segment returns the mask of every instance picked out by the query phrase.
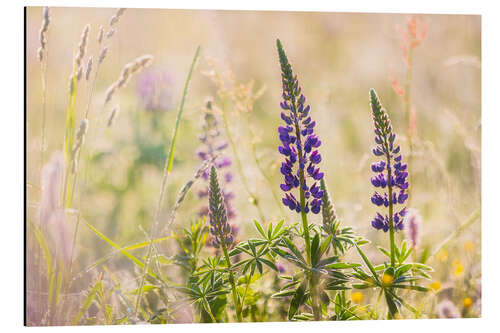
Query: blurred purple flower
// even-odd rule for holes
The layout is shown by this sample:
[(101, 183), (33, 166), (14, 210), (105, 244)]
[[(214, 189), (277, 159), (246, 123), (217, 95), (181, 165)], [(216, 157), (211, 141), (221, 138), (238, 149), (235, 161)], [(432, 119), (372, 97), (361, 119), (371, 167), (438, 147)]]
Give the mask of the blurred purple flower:
[(172, 77), (167, 72), (156, 70), (152, 68), (142, 72), (137, 82), (137, 90), (144, 108), (149, 111), (166, 111), (172, 108), (173, 103), (172, 96)]
[(417, 210), (413, 209), (409, 209), (404, 219), (404, 223), (406, 227), (406, 237), (410, 240), (412, 248), (416, 248), (419, 242), (420, 236), (420, 230), (422, 222), (421, 221), (421, 217)]
[(449, 300), (444, 300), (438, 304), (437, 307), (438, 316), (441, 318), (459, 318), (460, 314), (454, 303)]

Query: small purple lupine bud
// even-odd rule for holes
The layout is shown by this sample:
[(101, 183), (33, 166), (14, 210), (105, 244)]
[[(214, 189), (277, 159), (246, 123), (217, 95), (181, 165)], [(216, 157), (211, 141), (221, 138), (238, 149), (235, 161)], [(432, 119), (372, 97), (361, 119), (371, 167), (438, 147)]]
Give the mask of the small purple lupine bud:
[(227, 221), (228, 221), (227, 211), (222, 192), (219, 186), (215, 167), (212, 165), (210, 173), (209, 196), (209, 204), (210, 232), (214, 238), (213, 243), (214, 247), (219, 247), (223, 241), (226, 247), (228, 247), (232, 245), (234, 239), (231, 233), (231, 228)]

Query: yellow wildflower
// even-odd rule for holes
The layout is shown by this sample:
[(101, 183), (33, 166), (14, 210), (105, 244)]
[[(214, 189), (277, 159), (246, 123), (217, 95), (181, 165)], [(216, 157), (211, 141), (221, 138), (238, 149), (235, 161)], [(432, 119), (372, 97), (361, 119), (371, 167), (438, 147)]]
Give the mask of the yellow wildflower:
[(475, 249), (475, 243), (471, 241), (464, 243), (465, 250), (468, 252), (473, 252)]
[(435, 281), (429, 284), (429, 288), (430, 288), (436, 292), (440, 290), (442, 286), (440, 282), (439, 281)]
[(457, 259), (456, 258), (453, 262), (453, 265), (455, 269), (454, 274), (455, 276), (459, 276), (463, 273), (464, 269), (464, 267), (461, 262)]
[(354, 303), (360, 304), (362, 301), (364, 297), (364, 295), (360, 292), (355, 292), (351, 294), (351, 298)]
[(473, 302), (471, 298), (467, 297), (466, 297), (463, 302), (463, 306), (466, 308), (470, 308), (468, 307), (472, 306)]
[(381, 278), (383, 283), (386, 285), (390, 285), (393, 281), (394, 280), (392, 276), (388, 274), (383, 273), (382, 278)]
[(436, 258), (442, 262), (443, 262), (447, 261), (448, 257), (448, 251), (446, 250), (442, 250), (437, 253)]

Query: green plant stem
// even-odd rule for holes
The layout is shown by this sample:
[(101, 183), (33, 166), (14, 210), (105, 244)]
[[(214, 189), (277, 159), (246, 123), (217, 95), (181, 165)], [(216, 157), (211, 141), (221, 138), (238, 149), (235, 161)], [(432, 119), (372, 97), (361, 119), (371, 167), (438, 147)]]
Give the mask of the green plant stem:
[(205, 299), (203, 299), (206, 305), (206, 309), (205, 309), (209, 315), (213, 323), (217, 323), (217, 322), (210, 308), (210, 306), (207, 300)]
[(149, 235), (150, 242), (148, 247), (147, 254), (137, 296), (134, 317), (137, 317), (138, 310), (141, 302), (143, 287), (151, 259), (153, 247), (153, 240), (155, 236), (161, 213), (161, 210), (166, 193), (166, 189), (168, 178), (168, 176), (171, 172), (173, 164), (173, 160), (180, 121), (184, 106), (189, 84), (200, 50), (200, 46), (198, 46), (192, 61), (185, 84), (183, 93), (177, 114), (175, 126), (174, 128), (168, 156), (164, 166), (163, 175), (156, 207)]
[(391, 266), (395, 268), (395, 246), (394, 231), (393, 212), (392, 187), (390, 183), (392, 175), (391, 162), (389, 150), (389, 145), (385, 137), (386, 162), (387, 160), (387, 182), (389, 202), (389, 207), (388, 205), (389, 213), (389, 222), (390, 244)]
[(251, 191), (243, 171), (243, 169), (236, 146), (235, 141), (233, 140), (229, 126), (226, 107), (226, 98), (221, 96), (222, 102), (222, 113), (224, 128), (234, 156), (234, 158), (239, 175), (240, 173), (240, 178), (245, 189), (245, 190), (251, 199), (252, 203), (256, 208), (258, 212), (260, 220), (263, 222), (265, 221), (265, 218), (259, 202), (255, 194)]
[(244, 302), (249, 288), (249, 286), (250, 284), (254, 273), (252, 271), (248, 278), (246, 282), (246, 284), (245, 291), (243, 295), (240, 303), (243, 311)]
[(473, 212), (471, 214), (456, 230), (439, 244), (430, 256), (429, 258), (434, 256), (443, 248), (447, 246), (450, 242), (456, 238), (466, 229), (476, 221), (479, 220), (480, 216), (481, 216), (481, 212), (480, 207)]
[(223, 251), (228, 269), (229, 277), (229, 281), (231, 284), (232, 292), (232, 296), (235, 307), (238, 322), (242, 322), (241, 306), (238, 299), (234, 274), (232, 270), (232, 266), (230, 260), (226, 244), (223, 242), (221, 242)]
[[(40, 189), (41, 185), (42, 172), (44, 164), (45, 137), (46, 123), (46, 107), (47, 85), (47, 66), (48, 48), (46, 45), (45, 54), (41, 63), (41, 75), (42, 97), (42, 117), (41, 132), (40, 155)], [(38, 280), (38, 285), (36, 289), (40, 291), (43, 283), (41, 271), (39, 271), (40, 278)], [(39, 258), (38, 263), (38, 267), (41, 267), (41, 251), (37, 246), (37, 250), (36, 254)], [(42, 309), (43, 298), (42, 298), (41, 293), (38, 300), (39, 304), (39, 309)]]

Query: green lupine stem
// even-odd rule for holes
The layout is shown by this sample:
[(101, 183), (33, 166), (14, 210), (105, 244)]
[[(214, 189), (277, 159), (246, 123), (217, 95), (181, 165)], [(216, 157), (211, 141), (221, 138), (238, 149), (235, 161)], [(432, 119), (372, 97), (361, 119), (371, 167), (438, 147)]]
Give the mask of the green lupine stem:
[(241, 161), (237, 152), (236, 144), (232, 137), (227, 116), (226, 101), (225, 97), (222, 97), (222, 114), (225, 132), (233, 152), (234, 158), (239, 175), (245, 190), (251, 199), (253, 205), (257, 208), (260, 220), (265, 222), (265, 218), (256, 195), (251, 191), (245, 176), (243, 172)]
[(241, 306), (240, 305), (238, 298), (234, 274), (232, 270), (232, 266), (230, 260), (228, 252), (227, 247), (224, 241), (221, 242), (221, 243), (225, 258), (228, 269), (229, 277), (229, 281), (231, 284), (232, 292), (232, 296), (235, 307), (238, 322), (242, 322)]
[(393, 211), (392, 188), (390, 182), (392, 175), (391, 164), (391, 160), (389, 150), (389, 146), (386, 138), (384, 138), (386, 151), (387, 169), (387, 182), (389, 202), (389, 222), (390, 244), (391, 266), (395, 268), (395, 247), (394, 232)]
[(217, 323), (217, 322), (210, 308), (210, 306), (207, 300), (205, 299), (203, 299), (205, 303), (206, 307), (206, 309), (205, 309), (209, 315), (213, 323)]
[[(304, 233), (304, 237), (305, 241), (307, 258), (308, 263), (312, 268), (312, 261), (310, 239), (308, 222), (307, 217), (305, 210), (305, 192), (303, 188), (305, 181), (304, 169), (300, 168), (299, 167), (300, 197), (301, 215)], [(311, 301), (313, 310), (314, 318), (317, 321), (321, 320), (321, 311), (318, 305), (315, 274), (311, 270), (308, 275), (311, 294)], [(298, 126), (295, 126), (297, 141), (297, 145), (301, 147), (301, 135)], [(298, 153), (298, 160), (301, 161), (303, 157), (303, 152), (299, 148)]]

